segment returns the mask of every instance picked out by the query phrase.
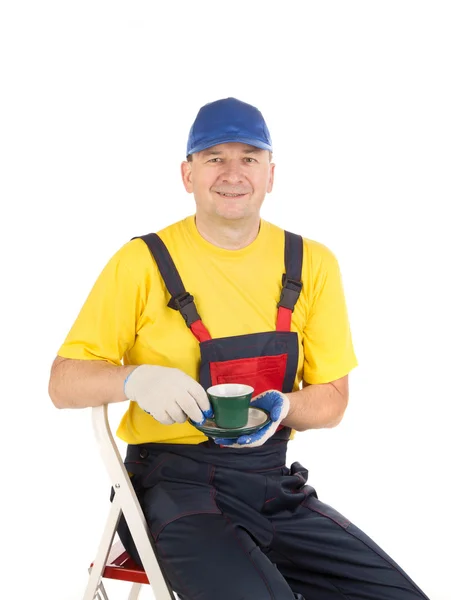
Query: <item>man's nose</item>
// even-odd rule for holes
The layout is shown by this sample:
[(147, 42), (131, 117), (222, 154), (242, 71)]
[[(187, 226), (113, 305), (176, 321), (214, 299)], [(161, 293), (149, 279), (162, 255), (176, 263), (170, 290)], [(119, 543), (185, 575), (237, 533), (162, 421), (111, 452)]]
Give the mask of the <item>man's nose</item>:
[(243, 177), (242, 163), (238, 160), (230, 160), (224, 163), (224, 169), (221, 175), (222, 180), (225, 182), (231, 182), (235, 183), (243, 180), (244, 176)]

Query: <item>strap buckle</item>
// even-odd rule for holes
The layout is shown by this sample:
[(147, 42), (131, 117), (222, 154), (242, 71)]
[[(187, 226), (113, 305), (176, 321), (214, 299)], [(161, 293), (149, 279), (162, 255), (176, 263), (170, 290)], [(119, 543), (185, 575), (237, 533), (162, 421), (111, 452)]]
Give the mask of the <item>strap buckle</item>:
[(186, 323), (189, 328), (194, 321), (200, 320), (200, 316), (198, 313), (195, 305), (193, 296), (188, 292), (184, 292), (184, 293), (170, 299), (168, 306), (169, 307), (180, 312)]
[(302, 282), (287, 277), (287, 275), (283, 273), (282, 280), (282, 289), (281, 293), (280, 300), (277, 306), (282, 307), (289, 309), (293, 312), (302, 290), (303, 284)]

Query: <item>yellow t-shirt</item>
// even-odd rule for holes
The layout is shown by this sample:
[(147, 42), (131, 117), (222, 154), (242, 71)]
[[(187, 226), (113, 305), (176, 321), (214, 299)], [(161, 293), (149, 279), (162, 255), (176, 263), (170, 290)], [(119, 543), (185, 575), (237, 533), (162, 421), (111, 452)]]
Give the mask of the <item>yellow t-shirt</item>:
[[(98, 278), (58, 354), (64, 358), (108, 361), (112, 364), (151, 364), (178, 368), (197, 380), (199, 376), (200, 355), (199, 344), (179, 312), (167, 307), (170, 297), (155, 262), (144, 241), (137, 239), (125, 244), (110, 260)], [(222, 249), (206, 241), (197, 231), (194, 215), (157, 232), (169, 250), (187, 291), (193, 295), (201, 318), (213, 338), (241, 335), (275, 330), (284, 264), (284, 230), (262, 219), (258, 237), (245, 248), (234, 251)], [(328, 248), (317, 242), (304, 238), (303, 289), (293, 314), (292, 328), (299, 336), (299, 361), (294, 390), (298, 389), (302, 379), (311, 384), (325, 383), (342, 377), (357, 365), (353, 347), (339, 268), (336, 258)], [(201, 443), (207, 438), (189, 423), (162, 425), (131, 400), (116, 434), (127, 443)]]

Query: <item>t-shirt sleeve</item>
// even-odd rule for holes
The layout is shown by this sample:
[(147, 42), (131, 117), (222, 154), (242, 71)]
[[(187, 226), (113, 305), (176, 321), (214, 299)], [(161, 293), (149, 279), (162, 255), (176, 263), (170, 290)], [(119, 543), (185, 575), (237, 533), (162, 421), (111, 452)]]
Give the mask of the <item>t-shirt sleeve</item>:
[(314, 384), (326, 383), (340, 378), (348, 374), (357, 364), (351, 334), (341, 275), (337, 259), (327, 247), (318, 244), (314, 253), (318, 256), (312, 258), (311, 283), (312, 288), (309, 311), (303, 334), (304, 358), (304, 369), (303, 378), (307, 383)]
[(134, 345), (138, 322), (143, 310), (145, 302), (143, 291), (135, 280), (124, 256), (125, 251), (121, 250), (112, 257), (99, 276), (80, 311), (78, 316), (59, 350), (58, 355), (65, 358), (95, 360), (104, 360), (119, 366), (126, 351)]

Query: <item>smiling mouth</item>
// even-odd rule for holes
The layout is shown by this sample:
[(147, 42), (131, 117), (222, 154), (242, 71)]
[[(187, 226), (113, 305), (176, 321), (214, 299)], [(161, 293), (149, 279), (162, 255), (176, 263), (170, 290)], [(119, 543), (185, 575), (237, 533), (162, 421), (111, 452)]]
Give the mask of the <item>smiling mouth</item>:
[(237, 193), (229, 193), (215, 192), (218, 194), (222, 197), (227, 198), (239, 198), (245, 195), (247, 195), (247, 193), (235, 194)]

